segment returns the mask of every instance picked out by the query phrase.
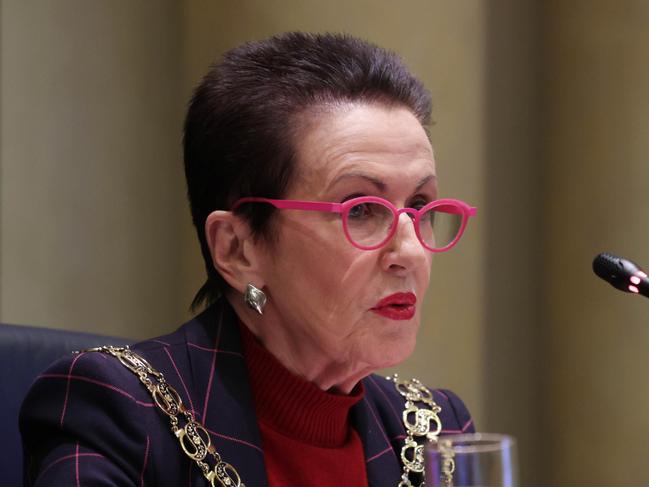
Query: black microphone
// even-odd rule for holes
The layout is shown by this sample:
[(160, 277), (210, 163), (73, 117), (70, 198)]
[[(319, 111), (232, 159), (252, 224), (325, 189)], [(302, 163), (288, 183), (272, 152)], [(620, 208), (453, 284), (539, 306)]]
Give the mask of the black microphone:
[(593, 265), (593, 269), (596, 274), (616, 288), (622, 291), (649, 297), (649, 279), (646, 273), (636, 264), (629, 260), (618, 257), (608, 253), (601, 253), (594, 258)]

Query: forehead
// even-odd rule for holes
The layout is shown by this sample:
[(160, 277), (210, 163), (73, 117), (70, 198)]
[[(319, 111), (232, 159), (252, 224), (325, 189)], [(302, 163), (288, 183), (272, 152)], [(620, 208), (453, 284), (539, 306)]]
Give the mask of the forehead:
[(312, 115), (301, 131), (301, 135), (296, 145), (298, 193), (319, 193), (355, 177), (367, 176), (388, 183), (392, 182), (407, 183), (411, 180), (418, 182), (427, 177), (436, 175), (433, 151), (425, 131), (414, 115), (407, 108), (376, 105), (350, 105)]

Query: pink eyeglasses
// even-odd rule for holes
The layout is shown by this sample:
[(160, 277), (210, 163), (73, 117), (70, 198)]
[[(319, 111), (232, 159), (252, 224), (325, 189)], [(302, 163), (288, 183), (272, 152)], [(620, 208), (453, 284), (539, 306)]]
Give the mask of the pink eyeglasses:
[(416, 234), (423, 247), (432, 252), (443, 252), (449, 250), (458, 242), (466, 227), (469, 217), (474, 216), (478, 210), (462, 201), (453, 199), (442, 199), (433, 201), (420, 208), (397, 208), (389, 201), (379, 197), (363, 196), (340, 203), (274, 199), (255, 197), (245, 197), (238, 200), (232, 207), (232, 211), (246, 203), (268, 203), (279, 209), (299, 210), (338, 213), (342, 215), (343, 230), (348, 241), (357, 248), (364, 250), (373, 250), (384, 246), (395, 234), (400, 214), (405, 213), (412, 219)]

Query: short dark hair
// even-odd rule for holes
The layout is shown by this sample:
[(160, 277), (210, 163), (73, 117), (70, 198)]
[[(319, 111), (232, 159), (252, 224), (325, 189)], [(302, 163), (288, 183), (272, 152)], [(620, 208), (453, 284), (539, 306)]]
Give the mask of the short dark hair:
[[(368, 42), (343, 34), (313, 34), (295, 32), (278, 35), (262, 41), (247, 43), (226, 53), (220, 62), (213, 65), (196, 89), (190, 102), (184, 128), (184, 159), (189, 201), (207, 272), (207, 281), (198, 292), (192, 304), (193, 309), (203, 302), (211, 303), (229, 288), (214, 267), (204, 231), (205, 220), (214, 209), (228, 210), (237, 199), (246, 196), (283, 197), (292, 179), (295, 169), (294, 135), (297, 117), (308, 112), (310, 108), (359, 102), (404, 106), (412, 112), (424, 127), (428, 125), (431, 112), (431, 95), (420, 81), (411, 74), (397, 55)], [(247, 220), (255, 237), (270, 239), (272, 232), (271, 222), (274, 209), (271, 205), (245, 205), (239, 210)]]

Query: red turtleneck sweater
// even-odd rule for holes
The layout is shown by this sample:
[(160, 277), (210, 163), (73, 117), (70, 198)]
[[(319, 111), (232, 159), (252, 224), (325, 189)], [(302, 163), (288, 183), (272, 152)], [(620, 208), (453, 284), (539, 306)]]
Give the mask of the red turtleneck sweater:
[(362, 399), (364, 391), (360, 382), (348, 396), (327, 392), (289, 371), (270, 353), (261, 345), (245, 325), (240, 324), (244, 349), (262, 442), (269, 487), (303, 486), (322, 487), (341, 486), (358, 487), (367, 485), (363, 446), (349, 419), (350, 408)]

